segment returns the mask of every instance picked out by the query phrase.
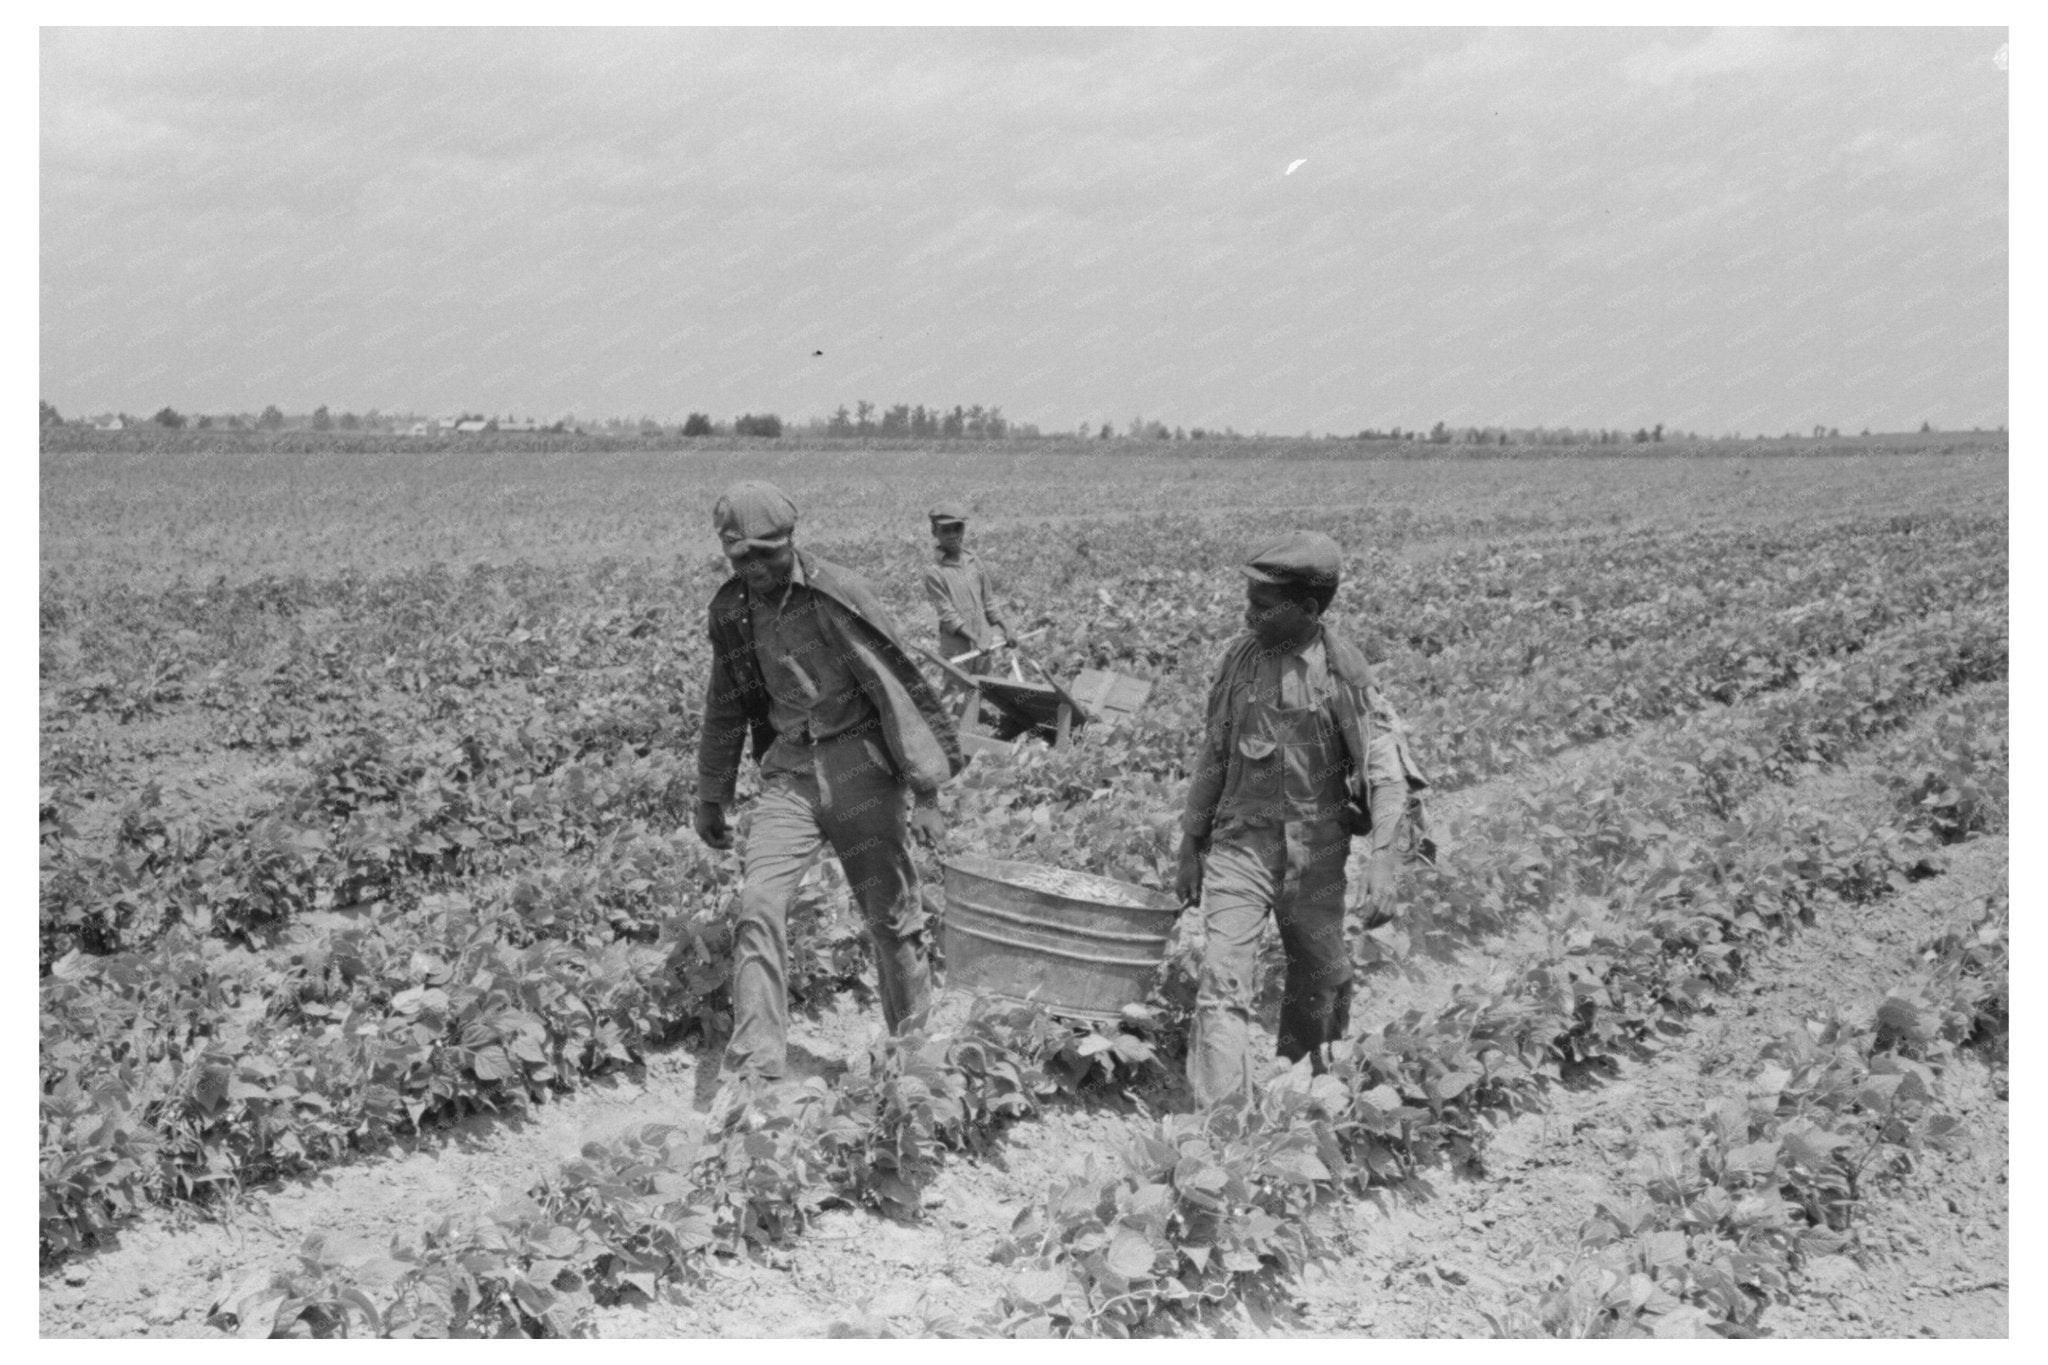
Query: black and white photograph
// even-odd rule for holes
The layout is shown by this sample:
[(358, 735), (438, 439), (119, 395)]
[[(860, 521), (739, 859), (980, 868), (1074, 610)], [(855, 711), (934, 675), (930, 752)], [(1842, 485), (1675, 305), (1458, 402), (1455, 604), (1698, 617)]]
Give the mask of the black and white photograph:
[(34, 37), (36, 480), (40, 1339), (1312, 1339), (1317, 1340), (2010, 1339), (2011, 111), (2006, 27), (1386, 26), (1107, 10), (978, 16), (742, 13), (688, 26), (41, 26)]

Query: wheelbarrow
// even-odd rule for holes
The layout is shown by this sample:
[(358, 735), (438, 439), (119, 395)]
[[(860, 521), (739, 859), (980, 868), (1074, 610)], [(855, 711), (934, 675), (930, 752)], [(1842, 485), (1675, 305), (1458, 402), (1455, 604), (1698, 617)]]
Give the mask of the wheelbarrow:
[(1008, 753), (1024, 735), (1036, 735), (1056, 746), (1066, 743), (1074, 727), (1088, 718), (1069, 692), (1034, 663), (1033, 667), (1043, 681), (1025, 679), (1014, 646), (1009, 661), (1010, 676), (967, 673), (960, 665), (994, 651), (978, 649), (949, 659), (927, 649), (921, 652), (938, 666), (961, 696), (956, 718), (963, 747), (968, 752)]
[[(1014, 638), (1008, 647), (1010, 676), (968, 674), (959, 665), (994, 651), (977, 649), (947, 660), (929, 650), (923, 651), (964, 695), (957, 715), (962, 745), (969, 752), (1009, 752), (1018, 738), (1035, 734), (1056, 747), (1067, 743), (1074, 729), (1096, 720), (1113, 724), (1135, 713), (1149, 695), (1151, 682), (1096, 670), (1084, 670), (1075, 689), (1064, 686), (1034, 660), (1022, 659)], [(1023, 677), (1022, 664), (1028, 664), (1039, 680), (1035, 682)], [(984, 730), (984, 701), (995, 716)], [(1079, 699), (1083, 684), (1088, 690), (1089, 702)], [(1026, 640), (1042, 632), (1042, 628), (1017, 638)]]

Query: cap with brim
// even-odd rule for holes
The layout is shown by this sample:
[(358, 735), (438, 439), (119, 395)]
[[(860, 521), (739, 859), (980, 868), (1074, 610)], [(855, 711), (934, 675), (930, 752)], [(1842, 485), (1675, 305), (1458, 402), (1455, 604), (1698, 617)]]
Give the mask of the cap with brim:
[(1309, 530), (1291, 534), (1260, 551), (1240, 567), (1240, 571), (1253, 582), (1293, 586), (1333, 586), (1339, 581), (1341, 552), (1335, 541), (1326, 535)]
[(935, 523), (957, 523), (964, 524), (967, 519), (966, 509), (962, 503), (948, 501), (939, 503), (933, 506), (929, 513), (930, 520)]
[(797, 520), (797, 510), (789, 498), (773, 485), (764, 481), (748, 480), (731, 485), (719, 499), (714, 508), (714, 524), (719, 534), (724, 552), (730, 558), (738, 558), (759, 549), (774, 549), (789, 543)]

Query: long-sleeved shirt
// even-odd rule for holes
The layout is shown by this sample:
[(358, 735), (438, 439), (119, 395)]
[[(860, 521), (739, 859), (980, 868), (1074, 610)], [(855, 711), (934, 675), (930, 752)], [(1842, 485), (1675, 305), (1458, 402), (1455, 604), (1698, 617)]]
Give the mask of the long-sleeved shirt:
[[(898, 778), (922, 800), (964, 766), (952, 717), (904, 647), (892, 618), (865, 578), (799, 549), (796, 562), (812, 595), (823, 600), (823, 617), (843, 640), (845, 661), (878, 715), (883, 740)], [(735, 573), (713, 595), (707, 622), (712, 651), (698, 751), (698, 799), (723, 805), (732, 801), (742, 754), (749, 744), (757, 761), (764, 760), (776, 744), (775, 699), (756, 643), (752, 596), (743, 577)]]
[(762, 761), (763, 771), (808, 770), (811, 764), (804, 740), (825, 740), (878, 720), (877, 709), (852, 668), (844, 636), (832, 619), (830, 601), (810, 588), (799, 562), (782, 594), (752, 599), (749, 605), (756, 651), (770, 699), (769, 720), (778, 738)]
[(1362, 824), (1368, 816), (1373, 849), (1391, 848), (1411, 790), (1427, 786), (1403, 752), (1400, 736), (1392, 727), (1374, 723), (1373, 712), (1382, 708), (1361, 654), (1325, 630), (1296, 650), (1270, 655), (1244, 636), (1226, 654), (1210, 692), (1204, 735), (1197, 754), (1182, 822), (1187, 833), (1205, 842), (1218, 830), (1343, 817)]
[(924, 587), (937, 617), (942, 653), (949, 657), (984, 647), (992, 640), (994, 630), (1002, 624), (992, 605), (989, 578), (979, 558), (963, 549), (957, 558), (947, 558), (942, 551), (924, 570)]

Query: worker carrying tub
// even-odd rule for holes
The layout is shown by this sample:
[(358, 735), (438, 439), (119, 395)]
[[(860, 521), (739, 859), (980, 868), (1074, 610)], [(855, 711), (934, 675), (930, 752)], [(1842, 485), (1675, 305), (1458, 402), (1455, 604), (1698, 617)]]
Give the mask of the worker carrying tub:
[(1353, 834), (1369, 840), (1364, 890), (1368, 926), (1393, 916), (1403, 817), (1426, 785), (1375, 686), (1364, 653), (1323, 624), (1339, 579), (1339, 548), (1327, 535), (1297, 531), (1257, 554), (1241, 569), (1248, 581), (1244, 633), (1225, 652), (1212, 685), (1184, 809), (1176, 895), (1183, 907), (1199, 905), (1206, 936), (1188, 1064), (1191, 1091), (1202, 1106), (1248, 1095), (1253, 1070), (1250, 1035), (1259, 932), (1268, 913), (1275, 917), (1287, 964), (1277, 1052), (1292, 1062), (1308, 1055), (1321, 1071), (1324, 1047), (1343, 1038), (1348, 1027), (1352, 969), (1345, 930), (1346, 864)]

